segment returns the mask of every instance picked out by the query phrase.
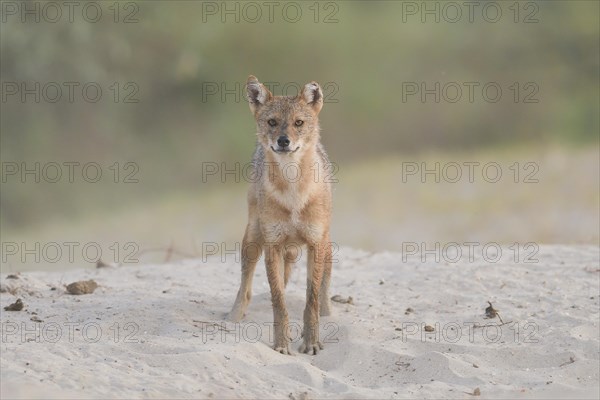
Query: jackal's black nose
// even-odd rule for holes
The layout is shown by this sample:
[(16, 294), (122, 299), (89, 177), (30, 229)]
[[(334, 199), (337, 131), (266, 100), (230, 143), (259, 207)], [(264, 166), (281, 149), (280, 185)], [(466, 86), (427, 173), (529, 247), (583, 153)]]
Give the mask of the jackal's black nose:
[(290, 141), (288, 137), (289, 136), (283, 135), (277, 139), (277, 144), (281, 147), (283, 148), (289, 146), (290, 142)]

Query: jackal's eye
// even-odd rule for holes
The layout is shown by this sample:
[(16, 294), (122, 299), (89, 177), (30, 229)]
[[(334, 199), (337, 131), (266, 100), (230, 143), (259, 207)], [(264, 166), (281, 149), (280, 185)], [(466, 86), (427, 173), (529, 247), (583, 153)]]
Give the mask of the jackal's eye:
[(273, 127), (277, 125), (277, 121), (274, 119), (269, 119), (268, 122), (269, 125)]
[(296, 120), (295, 122), (295, 126), (299, 127), (303, 125), (304, 121), (300, 120)]

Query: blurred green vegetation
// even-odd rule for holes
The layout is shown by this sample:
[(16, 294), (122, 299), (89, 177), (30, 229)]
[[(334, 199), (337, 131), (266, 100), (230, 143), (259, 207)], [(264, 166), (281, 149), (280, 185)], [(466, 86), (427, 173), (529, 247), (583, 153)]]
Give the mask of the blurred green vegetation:
[[(348, 164), (335, 175), (334, 210), (331, 231), (331, 239), (339, 245), (374, 251), (402, 251), (403, 243), (426, 243), (429, 250), (437, 243), (442, 247), (449, 243), (497, 243), (508, 245), (532, 242), (540, 244), (553, 243), (573, 245), (599, 243), (600, 235), (598, 229), (600, 193), (596, 182), (600, 182), (598, 163), (599, 148), (531, 147), (512, 147), (448, 152), (435, 150), (411, 155), (394, 155)], [(205, 245), (217, 245), (222, 256), (233, 261), (239, 254), (223, 254), (240, 243), (245, 227), (247, 211), (246, 198), (247, 182), (225, 185), (198, 184), (186, 191), (167, 191), (160, 197), (145, 199), (129, 207), (103, 212), (91, 212), (78, 220), (43, 219), (32, 229), (4, 229), (3, 241), (18, 243), (22, 248), (33, 249), (36, 242), (41, 244), (79, 242), (73, 261), (64, 256), (57, 262), (33, 262), (34, 255), (25, 256), (26, 263), (21, 261), (23, 250), (7, 257), (7, 262), (0, 269), (5, 272), (62, 268), (94, 267), (95, 263), (82, 257), (82, 244), (99, 243), (105, 262), (125, 262), (125, 256), (131, 254), (131, 243), (135, 244), (134, 260), (142, 264), (164, 262), (170, 246), (174, 249), (172, 260), (187, 256), (201, 257), (207, 253)], [(458, 162), (463, 168), (463, 178), (455, 183), (437, 179), (432, 173), (423, 180), (420, 173), (406, 175), (405, 163), (425, 164), (432, 171), (436, 162), (443, 166)], [(497, 183), (486, 182), (481, 167), (488, 163), (498, 163), (504, 173)], [(472, 184), (467, 177), (465, 162), (480, 162), (474, 170)], [(515, 183), (514, 172), (509, 167), (519, 162), (519, 179)], [(535, 171), (524, 166), (533, 160), (538, 167)], [(530, 183), (526, 176), (538, 181)], [(114, 252), (115, 242), (120, 251)], [(489, 176), (495, 176), (492, 168)]]
[[(109, 211), (135, 209), (141, 202), (158, 201), (167, 194), (215, 191), (219, 185), (201, 183), (201, 162), (248, 162), (254, 145), (254, 122), (243, 97), (243, 84), (250, 73), (264, 81), (302, 85), (312, 79), (337, 90), (322, 110), (321, 121), (325, 146), (342, 173), (357, 162), (434, 150), (439, 152), (529, 146), (598, 146), (599, 134), (599, 3), (594, 1), (537, 1), (536, 23), (515, 23), (508, 8), (512, 2), (499, 2), (505, 14), (498, 23), (488, 23), (476, 11), (474, 22), (433, 22), (432, 16), (423, 24), (419, 15), (403, 18), (403, 2), (381, 1), (334, 2), (336, 23), (322, 23), (327, 3), (320, 3), (321, 15), (317, 24), (308, 8), (312, 3), (300, 3), (305, 14), (298, 23), (289, 23), (276, 11), (273, 23), (264, 16), (258, 23), (236, 22), (231, 15), (224, 24), (219, 16), (203, 16), (203, 1), (138, 1), (137, 23), (114, 23), (109, 16), (94, 24), (77, 17), (73, 23), (22, 22), (12, 17), (0, 25), (1, 82), (98, 82), (104, 90), (101, 102), (89, 104), (76, 94), (75, 102), (40, 103), (9, 100), (1, 103), (1, 158), (3, 162), (97, 162), (106, 168), (116, 162), (139, 164), (138, 184), (90, 183), (4, 183), (0, 196), (0, 212), (4, 234), (62, 220), (77, 220)], [(403, 86), (407, 82), (432, 84), (454, 82), (497, 82), (504, 91), (500, 102), (485, 102), (477, 88), (475, 101), (446, 102), (420, 101), (417, 95), (403, 103)], [(113, 102), (109, 85), (136, 83), (138, 103)], [(537, 103), (522, 103), (523, 85), (530, 82), (538, 86)], [(240, 95), (207, 94), (207, 84), (213, 83), (233, 89), (238, 85)], [(522, 91), (517, 103), (508, 87), (518, 81)], [(527, 2), (519, 2), (523, 20)], [(101, 2), (107, 14), (108, 2)]]

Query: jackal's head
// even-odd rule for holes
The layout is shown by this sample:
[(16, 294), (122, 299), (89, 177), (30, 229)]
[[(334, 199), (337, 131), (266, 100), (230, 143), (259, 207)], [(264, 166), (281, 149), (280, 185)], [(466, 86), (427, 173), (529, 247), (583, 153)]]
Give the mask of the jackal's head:
[(318, 116), (323, 104), (323, 93), (318, 83), (314, 82), (307, 83), (298, 96), (275, 96), (251, 74), (247, 81), (246, 89), (250, 108), (254, 115), (257, 125), (257, 134), (259, 143), (263, 146), (265, 151), (273, 152), (278, 157), (297, 157), (315, 146), (319, 141), (319, 129)]

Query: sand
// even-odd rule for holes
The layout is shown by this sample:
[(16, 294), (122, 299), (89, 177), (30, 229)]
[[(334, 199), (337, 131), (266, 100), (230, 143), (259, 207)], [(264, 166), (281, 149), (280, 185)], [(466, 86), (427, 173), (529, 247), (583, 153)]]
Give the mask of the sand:
[[(302, 261), (296, 268), (286, 292), (296, 356), (284, 356), (272, 350), (269, 334), (272, 315), (269, 290), (262, 261), (254, 279), (254, 296), (244, 320), (238, 325), (223, 320), (234, 300), (239, 282), (239, 265), (234, 257), (185, 260), (161, 265), (143, 265), (47, 272), (25, 272), (12, 279), (2, 276), (0, 297), (2, 332), (0, 361), (2, 398), (270, 398), (293, 399), (339, 398), (599, 398), (599, 248), (595, 246), (541, 246), (531, 263), (521, 253), (516, 263), (513, 251), (503, 247), (501, 260), (494, 262), (477, 251), (471, 261), (465, 255), (455, 262), (446, 257), (421, 259), (419, 254), (408, 257), (398, 253), (370, 253), (343, 247), (335, 257), (331, 294), (352, 299), (352, 304), (333, 302), (334, 315), (321, 319), (321, 338), (326, 347), (316, 357), (297, 353), (305, 294), (306, 271)], [(68, 295), (65, 286), (79, 280), (93, 280), (99, 285), (92, 294)], [(25, 303), (22, 311), (3, 311), (19, 298)], [(485, 318), (489, 300), (501, 318)]]

